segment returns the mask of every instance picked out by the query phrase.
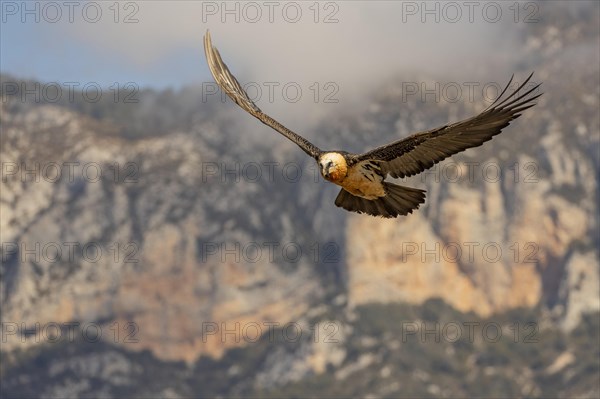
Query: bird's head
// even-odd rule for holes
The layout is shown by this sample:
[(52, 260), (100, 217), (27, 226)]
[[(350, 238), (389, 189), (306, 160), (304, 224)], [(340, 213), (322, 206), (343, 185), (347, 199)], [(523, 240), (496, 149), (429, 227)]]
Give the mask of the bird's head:
[(340, 182), (346, 177), (348, 169), (346, 160), (342, 154), (334, 152), (329, 152), (331, 153), (326, 153), (321, 156), (318, 161), (320, 168), (320, 173), (326, 180), (334, 182)]

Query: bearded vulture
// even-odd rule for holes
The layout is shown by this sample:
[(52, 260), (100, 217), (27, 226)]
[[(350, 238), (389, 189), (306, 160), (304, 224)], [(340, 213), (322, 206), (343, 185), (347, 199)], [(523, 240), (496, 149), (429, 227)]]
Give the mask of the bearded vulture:
[(478, 115), (458, 122), (415, 134), (383, 146), (378, 147), (362, 154), (355, 154), (343, 151), (323, 151), (304, 138), (290, 130), (266, 114), (251, 100), (238, 81), (231, 73), (211, 41), (210, 32), (207, 31), (204, 40), (205, 53), (209, 68), (216, 82), (234, 102), (246, 111), (296, 144), (307, 154), (316, 160), (323, 178), (342, 187), (335, 201), (335, 205), (349, 211), (387, 218), (393, 218), (411, 213), (425, 201), (425, 191), (395, 184), (385, 181), (386, 177), (401, 178), (412, 176), (422, 172), (450, 156), (470, 148), (479, 146), (496, 136), (525, 110), (537, 104), (533, 101), (542, 95), (534, 93), (539, 84), (522, 94), (516, 95), (530, 80), (533, 73), (513, 92), (502, 99), (513, 79), (514, 75), (496, 100)]

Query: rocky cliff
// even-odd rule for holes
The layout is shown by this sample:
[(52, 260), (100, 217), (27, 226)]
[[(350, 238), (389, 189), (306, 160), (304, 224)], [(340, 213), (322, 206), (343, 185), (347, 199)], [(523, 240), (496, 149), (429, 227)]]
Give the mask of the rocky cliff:
[[(599, 388), (585, 379), (598, 370), (593, 359), (582, 369), (572, 364), (573, 354), (596, 353), (599, 349), (582, 337), (596, 328), (594, 316), (600, 309), (598, 185), (600, 178), (600, 139), (597, 14), (589, 13), (583, 22), (573, 23), (566, 14), (552, 23), (527, 27), (521, 51), (537, 53), (515, 71), (521, 78), (534, 69), (536, 81), (544, 81), (540, 103), (493, 141), (439, 164), (429, 173), (402, 183), (427, 190), (427, 202), (418, 212), (399, 220), (384, 220), (346, 213), (333, 205), (337, 190), (316, 177), (314, 166), (296, 148), (265, 130), (260, 137), (242, 134), (228, 113), (240, 111), (214, 103), (189, 104), (200, 97), (192, 88), (178, 93), (141, 92), (139, 105), (72, 103), (29, 103), (16, 94), (2, 93), (2, 178), (0, 196), (2, 256), (2, 351), (8, 392), (20, 392), (36, 377), (50, 396), (63, 392), (113, 395), (162, 391), (165, 396), (184, 396), (201, 391), (210, 394), (289, 394), (335, 381), (340, 390), (360, 372), (376, 368), (383, 382), (373, 394), (385, 397), (399, 391), (431, 396), (477, 394), (478, 390), (451, 386), (447, 392), (434, 383), (425, 363), (410, 370), (420, 387), (395, 386), (390, 380), (409, 367), (387, 352), (420, 358), (399, 339), (395, 321), (501, 320), (505, 332), (515, 321), (532, 321), (559, 350), (526, 366), (513, 394), (540, 397), (553, 373), (572, 366), (570, 377), (587, 381), (580, 390), (563, 392), (593, 395)], [(346, 141), (357, 151), (481, 111), (481, 101), (405, 102), (402, 80), (371, 96), (363, 111), (334, 116), (318, 125), (319, 146), (333, 148)], [(470, 382), (500, 374), (508, 381), (516, 378), (511, 361), (486, 365), (486, 359), (495, 358), (499, 346), (421, 347), (427, 359), (445, 376), (458, 375), (468, 362), (485, 366)], [(141, 390), (132, 387), (158, 373), (165, 379)], [(82, 346), (65, 335), (74, 323), (76, 335), (86, 337)], [(26, 376), (33, 365), (49, 365), (39, 377)], [(274, 330), (288, 338), (275, 344), (268, 339)], [(504, 343), (509, 359), (522, 349)], [(353, 381), (366, 392), (370, 382)], [(296, 331), (305, 332), (299, 340), (289, 339)], [(418, 310), (405, 311), (403, 303), (413, 304)], [(90, 347), (90, 333), (101, 339)], [(185, 377), (178, 389), (169, 384)], [(70, 381), (71, 372), (79, 376), (79, 382)], [(335, 343), (322, 339), (334, 333)], [(577, 344), (562, 345), (572, 337)], [(411, 81), (431, 81), (417, 76)]]

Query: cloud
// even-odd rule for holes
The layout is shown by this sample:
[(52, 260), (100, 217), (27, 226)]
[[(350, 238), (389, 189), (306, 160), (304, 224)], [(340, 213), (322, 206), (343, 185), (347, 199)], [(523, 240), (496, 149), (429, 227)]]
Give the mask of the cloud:
[[(508, 3), (495, 3), (497, 7), (478, 2), (445, 2), (341, 1), (337, 2), (219, 1), (136, 1), (130, 2), (88, 2), (86, 14), (76, 10), (73, 22), (61, 20), (55, 24), (41, 23), (36, 26), (40, 38), (60, 43), (77, 43), (82, 48), (83, 60), (91, 76), (102, 73), (109, 65), (112, 73), (118, 74), (119, 69), (128, 71), (128, 78), (136, 74), (160, 87), (212, 81), (205, 63), (202, 48), (202, 36), (210, 28), (215, 43), (234, 73), (244, 82), (256, 82), (254, 87), (263, 91), (259, 103), (266, 109), (299, 115), (296, 119), (303, 120), (306, 113), (324, 114), (363, 102), (366, 94), (384, 85), (386, 80), (416, 71), (424, 75), (443, 76), (457, 80), (484, 78), (488, 68), (507, 69), (501, 76), (486, 77), (504, 79), (512, 73), (515, 22)], [(298, 84), (303, 96), (298, 102), (291, 101), (297, 89)], [(275, 90), (273, 102), (267, 97), (271, 88)], [(101, 17), (92, 22), (98, 14), (94, 8), (100, 8)], [(327, 96), (338, 103), (324, 102)], [(66, 69), (70, 60), (64, 60)]]

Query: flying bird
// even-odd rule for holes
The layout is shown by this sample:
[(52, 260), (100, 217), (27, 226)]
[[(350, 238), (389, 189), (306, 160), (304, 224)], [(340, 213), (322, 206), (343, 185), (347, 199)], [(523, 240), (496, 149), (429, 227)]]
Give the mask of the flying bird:
[(458, 122), (415, 134), (403, 139), (376, 148), (362, 154), (355, 154), (344, 151), (323, 151), (304, 138), (290, 130), (266, 114), (253, 102), (223, 61), (217, 49), (212, 45), (210, 31), (204, 37), (204, 47), (209, 68), (216, 82), (234, 102), (247, 112), (295, 143), (307, 154), (317, 161), (322, 178), (342, 187), (335, 201), (335, 205), (349, 211), (387, 218), (393, 218), (411, 213), (425, 201), (425, 190), (407, 187), (385, 181), (386, 177), (401, 178), (412, 176), (422, 172), (450, 156), (470, 148), (479, 146), (496, 136), (525, 110), (536, 105), (535, 101), (541, 94), (533, 95), (540, 84), (520, 95), (516, 95), (530, 80), (533, 73), (513, 92), (502, 99), (513, 79), (513, 75), (507, 85), (494, 102), (478, 115)]

